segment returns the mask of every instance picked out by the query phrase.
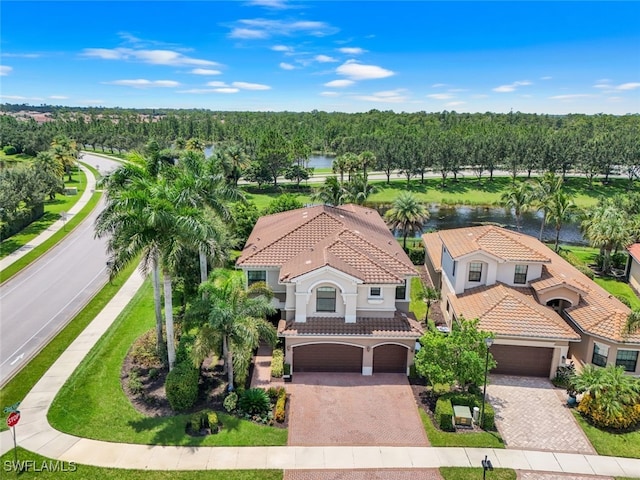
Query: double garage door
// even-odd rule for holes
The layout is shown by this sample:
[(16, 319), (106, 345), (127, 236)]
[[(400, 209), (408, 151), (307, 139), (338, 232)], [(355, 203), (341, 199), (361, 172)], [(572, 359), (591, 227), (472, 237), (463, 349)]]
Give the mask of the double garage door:
[(494, 345), (489, 349), (497, 363), (497, 367), (491, 371), (492, 373), (541, 377), (549, 377), (553, 356), (554, 348), (513, 346), (509, 345)]
[[(313, 344), (294, 347), (293, 354), (293, 372), (344, 372), (361, 373), (363, 364), (363, 348), (338, 344)], [(407, 348), (396, 345), (382, 345), (374, 349), (373, 362), (373, 373), (406, 373)]]

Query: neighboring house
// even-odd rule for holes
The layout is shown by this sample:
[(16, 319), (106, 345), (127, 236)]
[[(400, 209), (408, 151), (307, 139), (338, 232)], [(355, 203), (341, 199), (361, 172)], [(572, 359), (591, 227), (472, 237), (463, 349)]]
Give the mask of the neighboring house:
[(420, 325), (408, 314), (411, 278), (418, 276), (417, 271), (376, 210), (354, 205), (337, 206), (314, 206), (261, 217), (256, 224), (235, 266), (246, 272), (248, 284), (264, 280), (274, 292), (276, 307), (282, 311), (277, 333), (285, 340), (285, 361), (291, 364), (293, 372), (324, 371), (360, 372), (364, 375), (381, 372), (407, 372), (412, 363), (416, 340), (423, 334)]
[(629, 257), (627, 269), (628, 281), (630, 285), (634, 288), (636, 292), (640, 292), (640, 243), (636, 243), (628, 247)]
[(570, 357), (582, 364), (589, 363), (602, 366), (611, 364), (624, 366), (626, 371), (639, 376), (640, 332), (625, 336), (625, 326), (630, 309), (539, 241), (532, 237), (494, 226), (480, 226), (435, 232), (423, 235), (426, 252), (426, 267), (439, 284), (442, 294), (442, 310), (449, 324), (457, 318), (478, 319), (480, 328), (495, 333), (496, 339), (491, 351), (498, 364), (493, 373), (554, 377), (557, 368)]

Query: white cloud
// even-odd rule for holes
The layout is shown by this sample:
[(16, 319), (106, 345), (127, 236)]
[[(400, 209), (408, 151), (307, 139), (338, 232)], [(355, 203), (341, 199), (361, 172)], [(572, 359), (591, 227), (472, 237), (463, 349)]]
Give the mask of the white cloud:
[(324, 91), (320, 93), (321, 96), (330, 97), (336, 97), (340, 95), (338, 92), (332, 91)]
[(640, 88), (640, 82), (631, 82), (629, 83), (625, 83), (617, 86), (615, 90), (620, 90), (624, 91), (629, 90), (633, 90), (639, 88)]
[(127, 48), (104, 49), (102, 48), (88, 48), (83, 51), (82, 55), (86, 57), (103, 59), (108, 60), (126, 60), (139, 61), (145, 63), (157, 65), (180, 66), (211, 66), (218, 65), (217, 62), (189, 57), (181, 53), (170, 50), (138, 50)]
[(368, 51), (358, 47), (344, 47), (337, 49), (342, 53), (348, 55), (357, 55), (365, 53), (366, 51)]
[(288, 21), (257, 18), (255, 19), (243, 19), (238, 21), (238, 26), (234, 27), (228, 36), (231, 38), (254, 39), (263, 39), (278, 35), (283, 36), (289, 36), (297, 34), (304, 34), (318, 37), (322, 37), (336, 33), (339, 30), (324, 22), (318, 21)]
[(289, 8), (285, 1), (281, 0), (249, 0), (248, 4), (251, 6), (255, 6), (276, 9), (285, 9)]
[(233, 82), (232, 85), (234, 87), (245, 90), (269, 90), (272, 88), (271, 87), (267, 85), (254, 83), (244, 82)]
[(136, 88), (159, 87), (176, 87), (180, 85), (180, 83), (175, 81), (167, 80), (157, 80), (153, 81), (146, 79), (125, 79), (121, 80), (117, 80), (103, 83), (107, 84), (123, 86), (127, 86)]
[(587, 94), (566, 94), (564, 95), (559, 95), (548, 97), (549, 99), (558, 100), (569, 100), (583, 98), (588, 98), (593, 97), (593, 95)]
[(429, 98), (431, 98), (437, 100), (447, 100), (453, 98), (454, 96), (450, 94), (445, 93), (441, 93), (439, 94), (430, 94), (426, 96)]
[(594, 85), (593, 84), (593, 88), (603, 89), (608, 88), (612, 88), (612, 85), (605, 83), (598, 83)]
[(539, 79), (544, 80), (546, 80), (544, 81), (550, 80), (554, 77), (551, 76), (544, 76)]
[(8, 66), (3, 65), (1, 66), (0, 67), (0, 76), (6, 76), (10, 74), (12, 72), (13, 68), (14, 67)]
[(440, 88), (445, 87), (448, 85), (444, 83), (437, 83), (430, 86), (433, 88)]
[(314, 58), (316, 61), (322, 63), (326, 63), (337, 62), (338, 60), (332, 57), (325, 55), (316, 55)]
[(379, 66), (361, 64), (353, 60), (349, 60), (337, 68), (336, 72), (341, 75), (345, 76), (352, 80), (363, 80), (384, 78), (395, 75), (395, 72), (383, 68)]
[(58, 95), (53, 95), (49, 96), (50, 99), (59, 100), (64, 100), (69, 98), (68, 96)]
[(405, 89), (396, 89), (394, 90), (377, 92), (371, 95), (361, 96), (356, 96), (357, 99), (367, 101), (373, 102), (388, 103), (402, 103), (408, 100)]
[(342, 88), (350, 86), (354, 84), (355, 82), (351, 80), (343, 79), (338, 79), (340, 80), (335, 80), (328, 82), (324, 84), (325, 87), (336, 88)]
[(513, 92), (514, 91), (520, 86), (527, 86), (533, 84), (529, 81), (517, 81), (507, 85), (502, 85), (493, 89), (493, 91), (501, 93)]
[(190, 71), (191, 74), (200, 75), (220, 75), (222, 72), (219, 70), (209, 69), (197, 68)]
[(199, 94), (202, 94), (211, 93), (215, 91), (214, 89), (197, 89), (193, 88), (195, 89), (179, 90), (178, 89), (177, 93)]
[(276, 45), (270, 48), (274, 51), (285, 52), (293, 52), (293, 48), (288, 46), (282, 45)]
[(295, 66), (291, 64), (284, 62), (282, 62), (279, 64), (280, 68), (281, 68), (285, 70), (291, 70), (295, 69)]
[(23, 96), (13, 95), (6, 95), (2, 94), (0, 95), (3, 99), (14, 100), (27, 100), (28, 98)]
[(211, 81), (206, 83), (206, 85), (212, 87), (225, 87), (229, 86), (224, 82), (220, 81)]
[(214, 89), (215, 92), (220, 93), (235, 93), (239, 92), (239, 88), (223, 87), (221, 88)]
[(467, 102), (459, 101), (455, 101), (453, 102), (449, 102), (444, 106), (449, 107), (454, 107), (462, 105), (463, 105)]
[(40, 58), (41, 56), (40, 54), (32, 53), (1, 53), (0, 56), (10, 58)]

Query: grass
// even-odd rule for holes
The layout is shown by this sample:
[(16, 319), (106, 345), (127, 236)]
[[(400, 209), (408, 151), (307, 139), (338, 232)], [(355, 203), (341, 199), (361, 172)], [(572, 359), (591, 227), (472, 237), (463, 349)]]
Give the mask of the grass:
[[(440, 467), (439, 470), (444, 480), (461, 480), (478, 479), (483, 478), (483, 469), (480, 467)], [(517, 476), (515, 470), (502, 468), (497, 468), (486, 475), (491, 480), (516, 480)]]
[(632, 309), (640, 310), (640, 299), (634, 292), (628, 283), (610, 278), (595, 278), (594, 281), (614, 296), (625, 298), (630, 304)]
[(419, 277), (415, 277), (411, 279), (410, 292), (410, 301), (409, 310), (415, 315), (416, 319), (423, 320), (426, 314), (426, 304), (423, 299), (424, 295), (424, 287), (420, 278)]
[(120, 374), (123, 361), (134, 340), (155, 325), (151, 283), (147, 281), (105, 334), (80, 365), (58, 394), (48, 414), (49, 421), (56, 429), (78, 436), (109, 441), (144, 444), (218, 446), (273, 445), (286, 445), (287, 430), (259, 425), (220, 413), (220, 418), (224, 426), (220, 433), (203, 437), (192, 437), (185, 435), (184, 428), (188, 415), (177, 415), (170, 417), (147, 417), (135, 410), (121, 388)]
[[(479, 479), (483, 477), (483, 469), (479, 467), (440, 467), (439, 471), (444, 480), (460, 480)], [(485, 476), (487, 479), (494, 480), (514, 480), (517, 478), (517, 474), (515, 470), (502, 468), (496, 468)], [(613, 477), (617, 480), (632, 480), (634, 477)]]
[(0, 149), (0, 164), (7, 162), (4, 164), (15, 164), (26, 161), (32, 161), (35, 157), (25, 154), (6, 155), (2, 149)]
[[(281, 480), (283, 475), (282, 470), (212, 470), (200, 471), (130, 470), (111, 468), (97, 467), (58, 461), (47, 458), (19, 447), (17, 450), (19, 462), (35, 462), (29, 464), (29, 471), (24, 471), (19, 474), (19, 478), (23, 480), (35, 479), (42, 480), (54, 480), (66, 476), (75, 480), (92, 480), (96, 479), (115, 480), (215, 480)], [(0, 457), (3, 471), (7, 472), (7, 467), (13, 465), (14, 453), (11, 451)], [(46, 471), (42, 468), (43, 464), (62, 467), (70, 471), (66, 473)], [(42, 470), (36, 472), (36, 468)], [(11, 476), (7, 473), (7, 479)]]
[(452, 432), (444, 432), (436, 428), (428, 414), (421, 408), (419, 408), (419, 413), (426, 433), (430, 443), (434, 447), (466, 447), (493, 448), (504, 449), (505, 447), (502, 439), (497, 432), (460, 433)]
[(45, 230), (56, 221), (60, 219), (61, 213), (69, 210), (80, 198), (86, 187), (87, 183), (85, 174), (80, 170), (73, 173), (71, 182), (65, 182), (65, 186), (73, 186), (77, 187), (78, 191), (77, 195), (67, 196), (61, 194), (57, 194), (55, 200), (47, 200), (44, 204), (45, 210), (44, 215), (16, 234), (4, 240), (0, 244), (0, 258), (3, 258), (26, 244)]
[[(134, 262), (120, 273), (112, 282), (107, 283), (95, 297), (45, 346), (43, 350), (39, 353), (11, 380), (0, 390), (0, 406), (6, 406), (22, 400), (42, 376), (66, 349), (114, 296), (138, 265)], [(0, 431), (7, 430), (6, 422), (2, 421), (0, 425)]]
[(623, 433), (613, 433), (599, 429), (588, 422), (577, 411), (573, 410), (574, 416), (598, 454), (602, 455), (633, 458), (640, 458), (640, 429), (631, 432)]

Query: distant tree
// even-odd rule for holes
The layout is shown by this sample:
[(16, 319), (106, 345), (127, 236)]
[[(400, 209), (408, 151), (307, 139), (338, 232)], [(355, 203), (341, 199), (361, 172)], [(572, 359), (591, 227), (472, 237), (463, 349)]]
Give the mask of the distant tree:
[(295, 164), (293, 164), (286, 169), (284, 175), (286, 179), (291, 181), (295, 181), (297, 187), (301, 186), (300, 185), (301, 181), (308, 180), (313, 173), (314, 167), (308, 168)]
[(64, 166), (59, 159), (54, 156), (51, 151), (42, 151), (44, 152), (39, 152), (34, 161), (34, 165), (38, 176), (42, 182), (46, 193), (49, 197), (50, 200), (55, 200), (56, 194), (64, 192), (64, 184), (63, 180), (64, 172)]
[(522, 213), (528, 209), (532, 202), (533, 191), (530, 183), (526, 182), (520, 182), (518, 183), (512, 183), (501, 196), (501, 201), (506, 208), (514, 210), (517, 230), (520, 231), (521, 227)]
[(237, 202), (231, 205), (231, 213), (234, 220), (232, 226), (232, 232), (235, 245), (235, 248), (242, 249), (255, 225), (260, 216), (260, 213), (255, 203), (251, 202), (241, 203), (243, 202)]
[(316, 202), (320, 202), (326, 205), (336, 206), (344, 204), (348, 197), (348, 193), (341, 183), (338, 180), (335, 176), (326, 177), (324, 184), (315, 191), (311, 197), (312, 201)]
[(409, 233), (422, 232), (424, 224), (430, 217), (429, 211), (417, 199), (411, 192), (401, 192), (393, 202), (392, 206), (385, 214), (385, 219), (390, 228), (400, 230), (403, 235), (403, 246), (406, 250), (406, 240)]
[(289, 147), (285, 139), (280, 132), (270, 129), (264, 133), (259, 144), (257, 154), (257, 161), (260, 165), (262, 171), (267, 173), (274, 187), (277, 187), (277, 180), (292, 163), (290, 155)]
[(346, 190), (346, 196), (345, 200), (350, 203), (354, 203), (362, 206), (370, 195), (378, 190), (378, 187), (367, 183), (363, 175), (357, 173), (351, 180), (344, 185), (344, 189)]
[(585, 236), (589, 241), (592, 246), (600, 248), (603, 254), (603, 264), (602, 269), (604, 273), (609, 272), (611, 264), (611, 254), (613, 250), (625, 247), (633, 241), (634, 227), (633, 218), (628, 215), (625, 211), (608, 201), (604, 201), (593, 207), (587, 211), (581, 224), (581, 228)]
[(561, 190), (554, 193), (551, 198), (549, 210), (547, 214), (548, 221), (553, 224), (556, 233), (555, 238), (555, 251), (558, 252), (559, 248), (559, 242), (560, 232), (563, 224), (569, 221), (576, 216), (578, 211), (577, 207), (571, 198), (564, 192)]
[(558, 177), (552, 172), (546, 172), (543, 176), (536, 179), (533, 189), (532, 203), (537, 209), (543, 213), (539, 235), (539, 239), (541, 242), (545, 226), (547, 222), (547, 215), (552, 206), (551, 204), (554, 194), (562, 189), (563, 183), (562, 178)]
[(282, 194), (272, 200), (266, 209), (265, 214), (269, 215), (296, 209), (301, 208), (304, 206), (298, 199), (296, 195), (290, 194)]
[[(466, 390), (472, 385), (483, 385), (487, 350), (485, 338), (493, 338), (493, 334), (478, 329), (478, 320), (471, 321), (462, 319), (454, 324), (452, 330), (448, 335), (444, 335), (434, 328), (427, 330), (419, 340), (421, 347), (415, 356), (415, 363), (417, 372), (428, 380), (431, 385), (439, 384), (452, 385), (457, 385)], [(489, 355), (488, 369), (495, 368), (496, 364), (491, 353)]]

